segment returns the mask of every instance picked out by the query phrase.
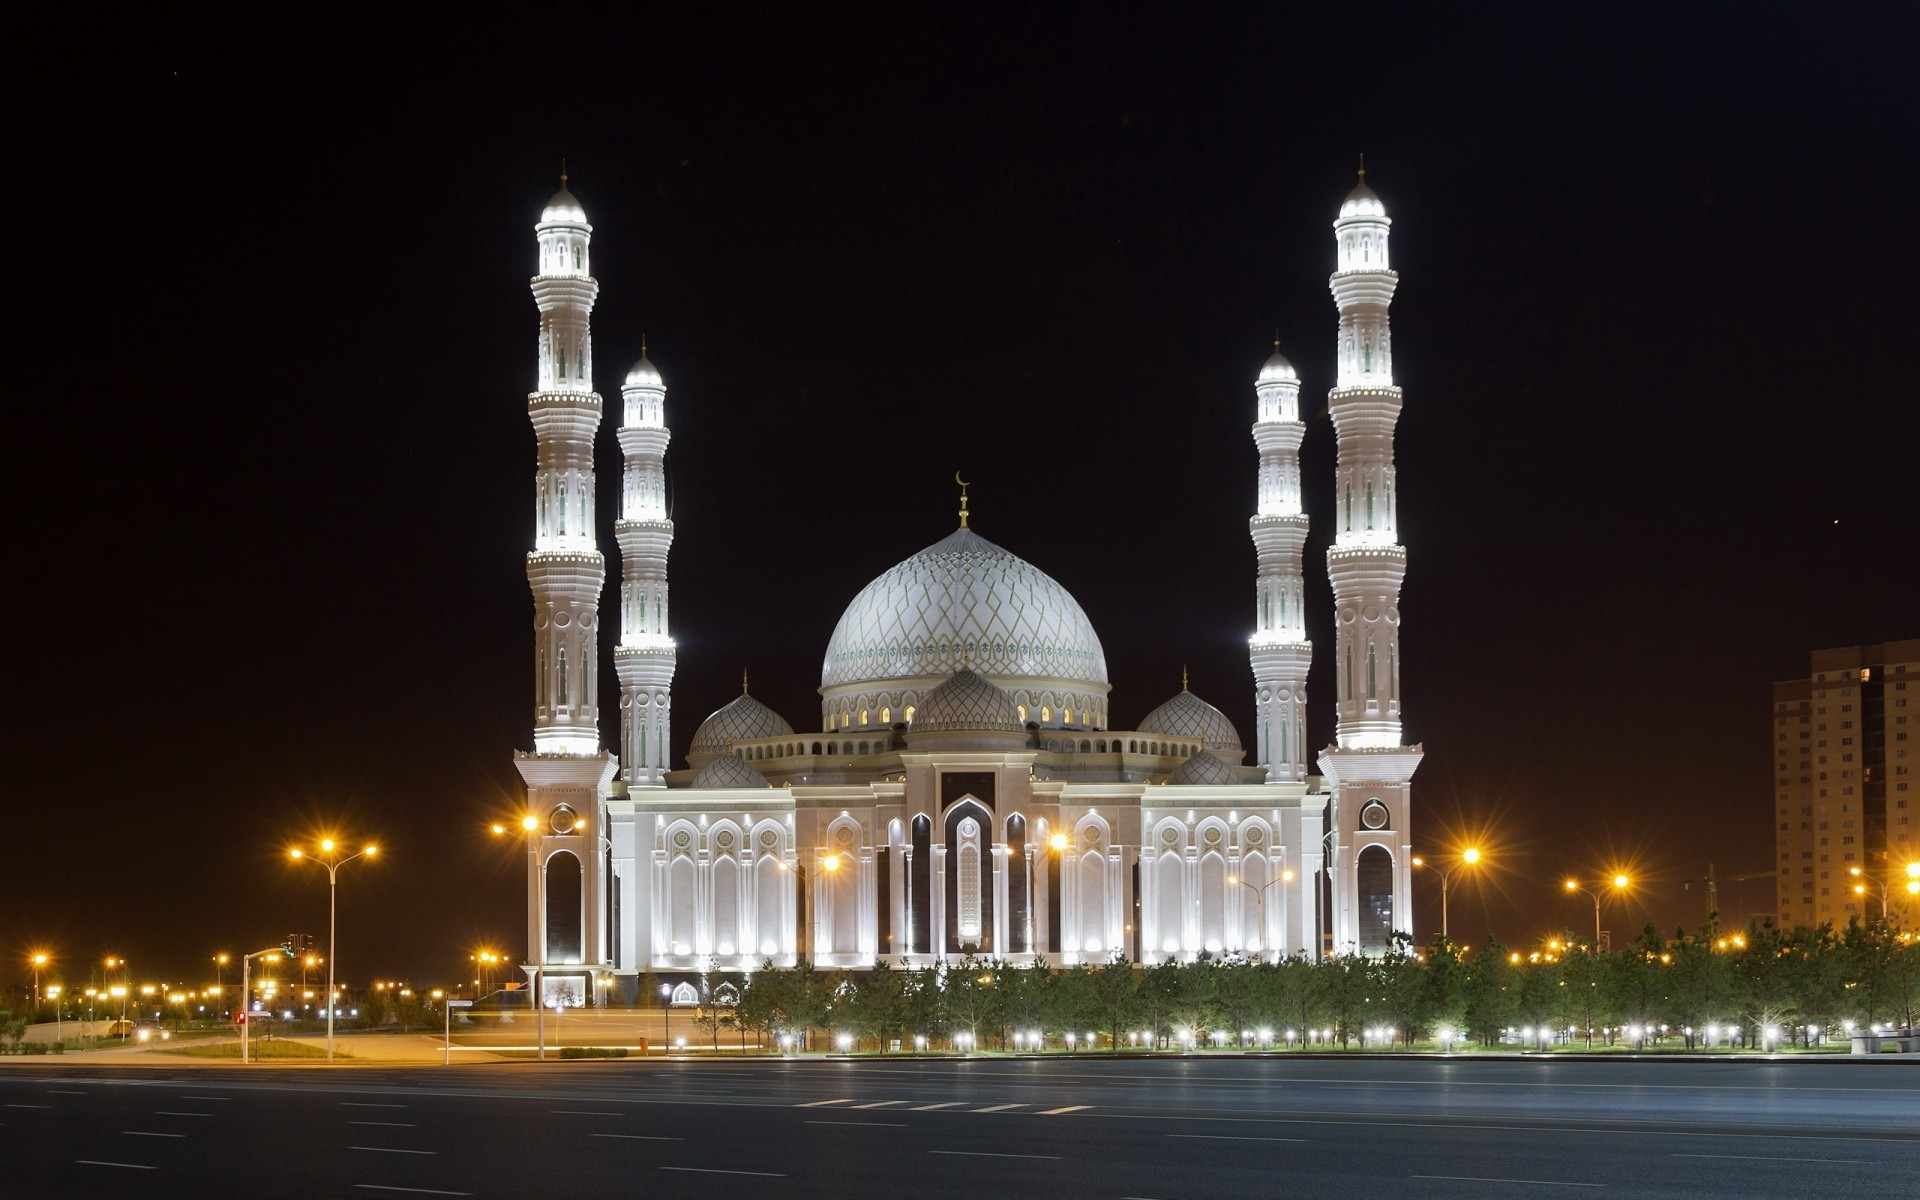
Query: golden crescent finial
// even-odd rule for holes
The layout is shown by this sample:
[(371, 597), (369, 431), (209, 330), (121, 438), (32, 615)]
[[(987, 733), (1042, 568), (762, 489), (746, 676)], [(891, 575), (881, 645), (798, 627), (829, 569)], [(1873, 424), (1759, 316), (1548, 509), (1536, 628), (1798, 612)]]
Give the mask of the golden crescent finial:
[(959, 516), (960, 528), (965, 529), (969, 527), (968, 490), (969, 484), (962, 476), (960, 471), (955, 471), (954, 480), (961, 488)]
[(1365, 156), (1363, 151), (1359, 156), (1358, 178), (1360, 183), (1364, 184), (1366, 176)]
[(568, 179), (567, 160), (563, 157), (561, 170), (559, 178), (561, 186), (563, 190), (567, 187)]

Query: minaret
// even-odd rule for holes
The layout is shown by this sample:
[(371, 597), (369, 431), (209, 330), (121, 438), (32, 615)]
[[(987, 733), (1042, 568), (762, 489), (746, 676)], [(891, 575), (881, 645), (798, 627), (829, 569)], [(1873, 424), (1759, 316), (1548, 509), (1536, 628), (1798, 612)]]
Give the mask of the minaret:
[(622, 775), (630, 788), (663, 788), (670, 763), (670, 694), (676, 663), (675, 646), (669, 634), (667, 567), (674, 531), (667, 509), (664, 455), (671, 435), (664, 421), (665, 383), (647, 356), (643, 338), (642, 356), (623, 383), (624, 417), (618, 435), (624, 459), (621, 513), (615, 527), (621, 558), (621, 638), (614, 655), (621, 688), (621, 739)]
[(1329, 282), (1340, 313), (1337, 384), (1328, 395), (1338, 446), (1334, 540), (1328, 551), (1328, 568), (1336, 605), (1335, 689), (1337, 697), (1336, 745), (1320, 753), (1319, 764), (1332, 787), (1333, 947), (1336, 953), (1385, 951), (1393, 931), (1412, 932), (1408, 907), (1410, 880), (1409, 782), (1422, 756), (1421, 748), (1402, 746), (1399, 594), (1405, 570), (1405, 549), (1398, 544), (1393, 436), (1403, 399), (1393, 382), (1388, 309), (1398, 281), (1387, 256), (1390, 221), (1378, 196), (1366, 184), (1363, 162), (1358, 185), (1342, 204), (1336, 221), (1337, 269)]
[(548, 202), (536, 227), (540, 268), (530, 285), (540, 313), (537, 386), (527, 401), (537, 441), (535, 539), (526, 566), (535, 609), (535, 752), (516, 756), (516, 765), (527, 785), (529, 979), (545, 975), (544, 997), (556, 988), (597, 1002), (601, 990), (587, 976), (608, 963), (604, 809), (618, 761), (600, 748), (597, 711), (598, 607), (605, 565), (595, 541), (593, 439), (601, 419), (602, 399), (593, 389), (589, 323), (598, 285), (589, 273), (590, 224), (561, 176), (562, 187)]
[(1257, 556), (1256, 628), (1250, 640), (1250, 656), (1256, 687), (1256, 763), (1266, 768), (1268, 782), (1296, 782), (1305, 779), (1305, 726), (1306, 684), (1312, 644), (1306, 639), (1303, 604), (1302, 552), (1309, 522), (1302, 508), (1298, 451), (1305, 431), (1299, 416), (1299, 379), (1291, 363), (1280, 352), (1277, 337), (1273, 352), (1256, 379), (1257, 418), (1252, 431), (1259, 453), (1258, 509), (1249, 524)]

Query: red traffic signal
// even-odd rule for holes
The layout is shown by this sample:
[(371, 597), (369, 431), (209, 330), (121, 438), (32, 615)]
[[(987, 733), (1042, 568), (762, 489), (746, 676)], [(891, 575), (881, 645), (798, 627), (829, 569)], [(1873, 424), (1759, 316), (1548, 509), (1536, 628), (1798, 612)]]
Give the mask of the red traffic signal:
[(247, 1020), (247, 1013), (243, 1010), (234, 1013), (234, 1021), (238, 1024), (245, 1024)]

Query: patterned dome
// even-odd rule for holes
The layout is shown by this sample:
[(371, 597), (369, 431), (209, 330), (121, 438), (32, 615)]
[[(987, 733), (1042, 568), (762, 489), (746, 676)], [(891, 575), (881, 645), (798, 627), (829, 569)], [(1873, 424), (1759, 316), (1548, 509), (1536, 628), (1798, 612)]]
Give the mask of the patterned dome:
[(562, 186), (547, 202), (540, 219), (540, 224), (563, 224), (585, 226), (587, 221), (583, 208), (566, 187)]
[(914, 734), (963, 730), (1020, 733), (1024, 727), (1011, 696), (972, 670), (961, 670), (930, 693), (911, 728)]
[(1109, 684), (1103, 649), (1083, 609), (1064, 588), (1041, 570), (963, 527), (882, 574), (856, 596), (833, 631), (824, 659), (821, 690), (831, 722), (835, 701), (870, 695), (903, 710), (907, 689), (926, 688), (965, 668), (975, 669), (999, 686), (1024, 693), (1016, 702), (1074, 708), (1077, 714), (1103, 721)]
[(1167, 776), (1166, 783), (1170, 785), (1223, 785), (1239, 783), (1240, 778), (1233, 768), (1211, 753), (1195, 753)]
[(688, 751), (689, 759), (705, 755), (725, 754), (730, 741), (786, 736), (794, 732), (788, 722), (762, 703), (744, 693), (708, 716), (695, 733)]
[(767, 780), (754, 768), (736, 755), (726, 754), (716, 759), (698, 772), (691, 783), (692, 788), (717, 789), (761, 788), (770, 786)]
[(1138, 725), (1138, 731), (1201, 739), (1208, 749), (1242, 751), (1243, 746), (1233, 725), (1221, 711), (1183, 688), (1181, 692), (1151, 711)]

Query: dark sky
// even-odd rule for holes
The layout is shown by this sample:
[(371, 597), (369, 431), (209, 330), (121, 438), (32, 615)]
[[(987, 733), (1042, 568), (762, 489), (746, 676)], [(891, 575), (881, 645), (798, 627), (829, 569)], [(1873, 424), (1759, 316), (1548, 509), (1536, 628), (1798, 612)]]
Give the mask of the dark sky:
[[(1305, 381), (1310, 636), (1331, 650), (1323, 553), (1331, 511), (1332, 229), (1360, 152), (1392, 216), (1403, 533), (1407, 733), (1428, 749), (1416, 786), (1418, 843), (1483, 837), (1497, 865), (1480, 890), (1455, 884), (1454, 934), (1523, 940), (1591, 918), (1555, 881), (1625, 860), (1648, 882), (1611, 926), (1698, 921), (1703, 901), (1681, 879), (1769, 864), (1768, 683), (1804, 671), (1810, 649), (1920, 635), (1914, 556), (1916, 145), (1910, 92), (1920, 28), (1909, 6), (1685, 6), (1495, 17), (1479, 6), (1419, 6), (1416, 16), (1336, 6), (910, 6), (792, 12), (736, 5), (599, 20), (465, 8), (407, 26), (322, 6), (96, 27), (26, 26), (9, 88), (16, 200), (8, 525), (7, 815), (0, 838), (0, 949), (52, 946), (72, 978), (110, 952), (159, 977), (326, 922), (324, 875), (285, 864), (287, 840), (328, 825), (387, 850), (342, 872), (340, 969), (349, 977), (445, 978), (483, 941), (521, 953), (522, 858), (483, 833), (519, 796), (511, 751), (531, 746), (529, 592), (534, 223), (564, 156), (595, 228), (597, 384), (611, 399), (644, 334), (670, 389), (676, 752), (750, 667), (756, 693), (800, 728), (817, 728), (819, 660), (839, 612), (866, 581), (953, 528), (955, 469), (974, 480), (975, 528), (1058, 578), (1083, 604), (1107, 648), (1113, 724), (1126, 727), (1191, 678), (1251, 738), (1253, 380), (1277, 326)], [(610, 551), (617, 444), (602, 430), (601, 544)], [(1330, 676), (1313, 676), (1315, 745), (1331, 740)], [(1724, 891), (1729, 915), (1771, 908), (1766, 882)], [(1437, 924), (1437, 881), (1419, 877), (1421, 930)]]

